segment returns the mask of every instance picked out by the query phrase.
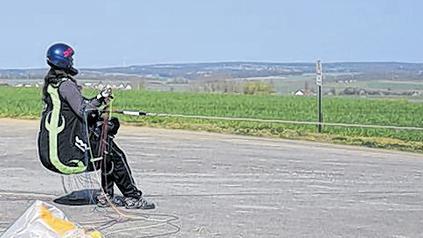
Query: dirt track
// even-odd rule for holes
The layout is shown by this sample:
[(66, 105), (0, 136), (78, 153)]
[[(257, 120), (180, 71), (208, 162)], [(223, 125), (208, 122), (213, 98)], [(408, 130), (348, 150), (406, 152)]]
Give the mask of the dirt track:
[[(126, 152), (136, 179), (148, 198), (158, 203), (158, 209), (154, 212), (178, 215), (181, 231), (173, 237), (423, 237), (423, 182), (422, 178), (423, 156), (418, 154), (376, 150), (296, 141), (267, 139), (207, 133), (132, 127), (123, 127), (117, 141)], [(37, 121), (21, 121), (0, 119), (0, 163), (1, 167), (0, 186), (0, 226), (4, 228), (24, 211), (35, 198), (49, 202), (63, 192), (59, 176), (44, 169), (37, 158), (36, 145)], [(94, 211), (92, 206), (75, 208), (60, 206), (73, 220), (81, 222), (96, 218), (101, 219), (103, 213)], [(170, 227), (163, 226), (109, 235), (116, 237), (133, 237), (170, 231)], [(118, 230), (117, 226), (108, 228), (108, 231)], [(137, 226), (126, 222), (125, 227)]]

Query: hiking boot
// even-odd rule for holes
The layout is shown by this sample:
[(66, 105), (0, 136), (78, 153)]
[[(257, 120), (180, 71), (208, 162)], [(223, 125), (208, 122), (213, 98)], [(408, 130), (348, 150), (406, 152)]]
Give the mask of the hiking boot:
[(112, 205), (108, 202), (111, 202), (114, 206), (121, 207), (125, 206), (124, 198), (122, 197), (116, 196), (112, 196), (109, 194), (101, 194), (95, 198), (97, 198), (97, 206), (100, 207), (109, 207)]
[(141, 196), (139, 198), (127, 197), (124, 198), (125, 207), (128, 209), (153, 209), (155, 208), (155, 204), (153, 202), (149, 202), (146, 200)]

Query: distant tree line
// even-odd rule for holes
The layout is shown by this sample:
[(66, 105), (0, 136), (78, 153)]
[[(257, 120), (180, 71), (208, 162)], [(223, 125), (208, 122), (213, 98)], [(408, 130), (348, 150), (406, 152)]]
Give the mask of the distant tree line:
[(194, 81), (191, 85), (191, 91), (199, 92), (222, 93), (230, 93), (252, 95), (257, 95), (259, 94), (266, 95), (275, 93), (275, 89), (274, 85), (270, 82), (259, 80), (255, 81), (243, 80), (211, 80), (203, 81), (205, 80)]

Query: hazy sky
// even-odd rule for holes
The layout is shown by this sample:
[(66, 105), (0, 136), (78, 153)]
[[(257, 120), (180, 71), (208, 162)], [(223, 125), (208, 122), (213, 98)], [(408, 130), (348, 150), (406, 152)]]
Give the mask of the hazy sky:
[(141, 64), (187, 62), (236, 61), (313, 62), (317, 57), (325, 61), (392, 61), (423, 62), (423, 1), (417, 0), (242, 0), (107, 0), (74, 0), (70, 1), (48, 0), (5, 0), (0, 2), (0, 68), (45, 67), (45, 52), (49, 45), (57, 41), (70, 43), (76, 50), (75, 61), (77, 67), (106, 66), (115, 66)]

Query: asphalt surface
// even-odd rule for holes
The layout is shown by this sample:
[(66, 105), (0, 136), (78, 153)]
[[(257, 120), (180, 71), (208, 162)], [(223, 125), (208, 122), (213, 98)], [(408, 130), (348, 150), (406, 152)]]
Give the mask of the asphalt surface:
[[(136, 180), (148, 199), (157, 203), (158, 207), (147, 220), (130, 221), (113, 224), (103, 230), (110, 237), (135, 237), (152, 236), (175, 231), (175, 227), (160, 223), (158, 220), (177, 217), (176, 225), (182, 229), (176, 234), (165, 236), (176, 237), (423, 237), (423, 182), (422, 177), (423, 155), (417, 154), (306, 142), (173, 130), (131, 127), (123, 127), (117, 141), (126, 152)], [(21, 121), (0, 119), (0, 226), (3, 230), (15, 219), (36, 199), (51, 203), (53, 198), (63, 194), (60, 176), (50, 172), (43, 168), (37, 157), (36, 145), (37, 121)], [(74, 207), (58, 205), (73, 221), (83, 223), (107, 220), (116, 215), (112, 209), (97, 211), (94, 206)], [(147, 214), (143, 211), (137, 211), (139, 215)]]

